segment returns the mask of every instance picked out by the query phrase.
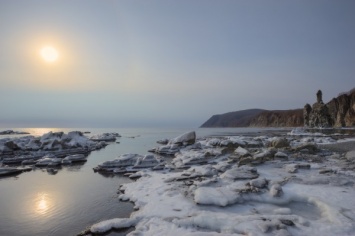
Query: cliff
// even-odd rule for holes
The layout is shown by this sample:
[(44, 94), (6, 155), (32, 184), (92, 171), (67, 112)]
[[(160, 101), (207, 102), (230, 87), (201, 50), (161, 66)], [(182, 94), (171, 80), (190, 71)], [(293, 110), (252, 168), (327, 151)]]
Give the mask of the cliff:
[(200, 127), (290, 127), (303, 126), (303, 113), (302, 109), (290, 110), (274, 110), (252, 109), (248, 109), (250, 110), (245, 110), (227, 113), (213, 116)]
[(355, 89), (353, 89), (348, 92), (338, 95), (338, 97), (334, 98), (326, 104), (323, 103), (322, 98), (322, 92), (319, 90), (317, 94), (317, 101), (312, 107), (308, 104), (305, 105), (304, 110), (304, 114), (305, 126), (310, 127), (336, 127), (355, 126)]
[(334, 98), (329, 102), (325, 104), (322, 99), (322, 91), (317, 91), (317, 100), (313, 105), (305, 104), (304, 109), (284, 110), (274, 110), (252, 109), (226, 113), (218, 115), (214, 115), (200, 127), (296, 127), (300, 126), (313, 127), (334, 127), (355, 126), (355, 88), (348, 92), (339, 94), (338, 97)]
[(252, 119), (249, 126), (256, 127), (295, 127), (302, 126), (304, 125), (303, 118), (303, 110), (301, 109), (295, 109), (293, 110), (275, 110), (265, 111), (259, 114)]

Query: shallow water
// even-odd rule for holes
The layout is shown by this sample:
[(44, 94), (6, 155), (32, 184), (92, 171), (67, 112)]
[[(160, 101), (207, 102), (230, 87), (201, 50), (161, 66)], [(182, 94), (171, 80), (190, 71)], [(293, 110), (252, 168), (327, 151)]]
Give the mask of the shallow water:
[[(79, 129), (72, 128), (67, 129), (13, 129), (20, 131), (26, 131), (38, 136), (50, 131), (62, 131), (67, 132), (75, 130), (86, 131), (91, 131), (90, 136), (98, 133), (109, 132), (119, 132), (122, 136), (118, 140), (101, 150), (92, 152), (88, 157), (88, 161), (81, 165), (62, 167), (56, 175), (51, 175), (44, 169), (38, 168), (32, 171), (23, 173), (14, 177), (0, 178), (0, 235), (11, 235), (15, 236), (24, 235), (75, 235), (95, 223), (103, 220), (120, 217), (128, 217), (132, 210), (132, 203), (119, 202), (117, 191), (119, 185), (132, 180), (125, 177), (117, 175), (104, 176), (93, 172), (92, 168), (104, 161), (113, 159), (121, 154), (128, 153), (146, 154), (148, 149), (157, 146), (156, 141), (165, 138), (172, 138), (192, 129)], [(290, 129), (229, 128), (222, 129), (195, 129), (198, 136), (223, 135), (235, 135), (247, 133), (257, 134), (261, 132), (285, 132)], [(11, 136), (0, 136), (0, 138), (11, 137), (16, 137), (16, 134)], [(111, 232), (110, 235), (120, 235), (116, 232)]]

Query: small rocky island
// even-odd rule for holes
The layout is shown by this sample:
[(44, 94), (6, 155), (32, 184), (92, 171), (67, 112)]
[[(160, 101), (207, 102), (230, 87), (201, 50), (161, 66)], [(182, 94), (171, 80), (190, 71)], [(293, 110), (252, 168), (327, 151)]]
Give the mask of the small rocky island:
[(28, 132), (20, 131), (6, 130), (4, 131), (0, 131), (0, 135), (22, 135), (29, 134)]

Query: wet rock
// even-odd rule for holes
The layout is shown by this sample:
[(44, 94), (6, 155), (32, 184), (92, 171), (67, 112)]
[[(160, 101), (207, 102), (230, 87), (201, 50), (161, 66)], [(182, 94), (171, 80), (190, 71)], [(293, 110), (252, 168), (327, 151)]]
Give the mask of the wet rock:
[(294, 222), (290, 220), (286, 219), (280, 219), (280, 222), (285, 225), (290, 226), (295, 226)]
[(333, 173), (335, 172), (331, 169), (323, 169), (319, 171), (319, 174), (326, 174)]
[(270, 147), (279, 148), (286, 148), (290, 146), (290, 145), (289, 141), (285, 138), (275, 137), (277, 138), (275, 138), (270, 142), (268, 146)]
[(316, 128), (323, 127), (332, 127), (334, 122), (333, 121), (330, 115), (328, 107), (323, 103), (322, 98), (322, 92), (320, 89), (317, 93), (317, 102), (313, 104), (312, 108), (309, 112), (309, 107), (306, 105), (304, 109), (304, 118), (309, 127), (318, 127)]
[(160, 144), (164, 145), (168, 144), (169, 140), (167, 139), (161, 139), (163, 140), (158, 140), (157, 143)]
[(314, 143), (304, 143), (292, 148), (292, 151), (297, 152), (303, 150), (304, 153), (304, 150), (308, 150), (305, 152), (312, 153), (316, 153), (318, 150), (318, 148), (316, 144)]
[(244, 157), (243, 159), (242, 157), (238, 163), (238, 166), (240, 166), (249, 164), (253, 162), (253, 158), (251, 157)]

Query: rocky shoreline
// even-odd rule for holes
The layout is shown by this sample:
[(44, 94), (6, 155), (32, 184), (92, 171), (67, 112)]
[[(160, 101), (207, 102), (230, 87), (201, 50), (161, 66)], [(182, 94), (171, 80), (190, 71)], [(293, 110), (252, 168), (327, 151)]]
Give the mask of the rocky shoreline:
[(112, 229), (121, 229), (131, 227), (135, 229), (127, 235), (170, 235), (175, 234), (192, 235), (261, 235), (351, 235), (355, 230), (355, 201), (352, 197), (355, 193), (355, 152), (349, 150), (354, 149), (354, 141), (350, 136), (317, 134), (298, 129), (285, 135), (277, 136), (234, 136), (195, 138), (193, 131), (170, 140), (159, 140), (161, 146), (149, 150), (164, 157), (172, 156), (170, 167), (176, 171), (154, 171), (148, 168), (137, 172), (130, 177), (139, 178), (137, 181), (122, 185), (118, 190), (120, 201), (130, 201), (134, 203), (136, 211), (131, 214), (130, 218), (120, 218), (99, 222), (85, 232), (94, 234), (106, 232)]

